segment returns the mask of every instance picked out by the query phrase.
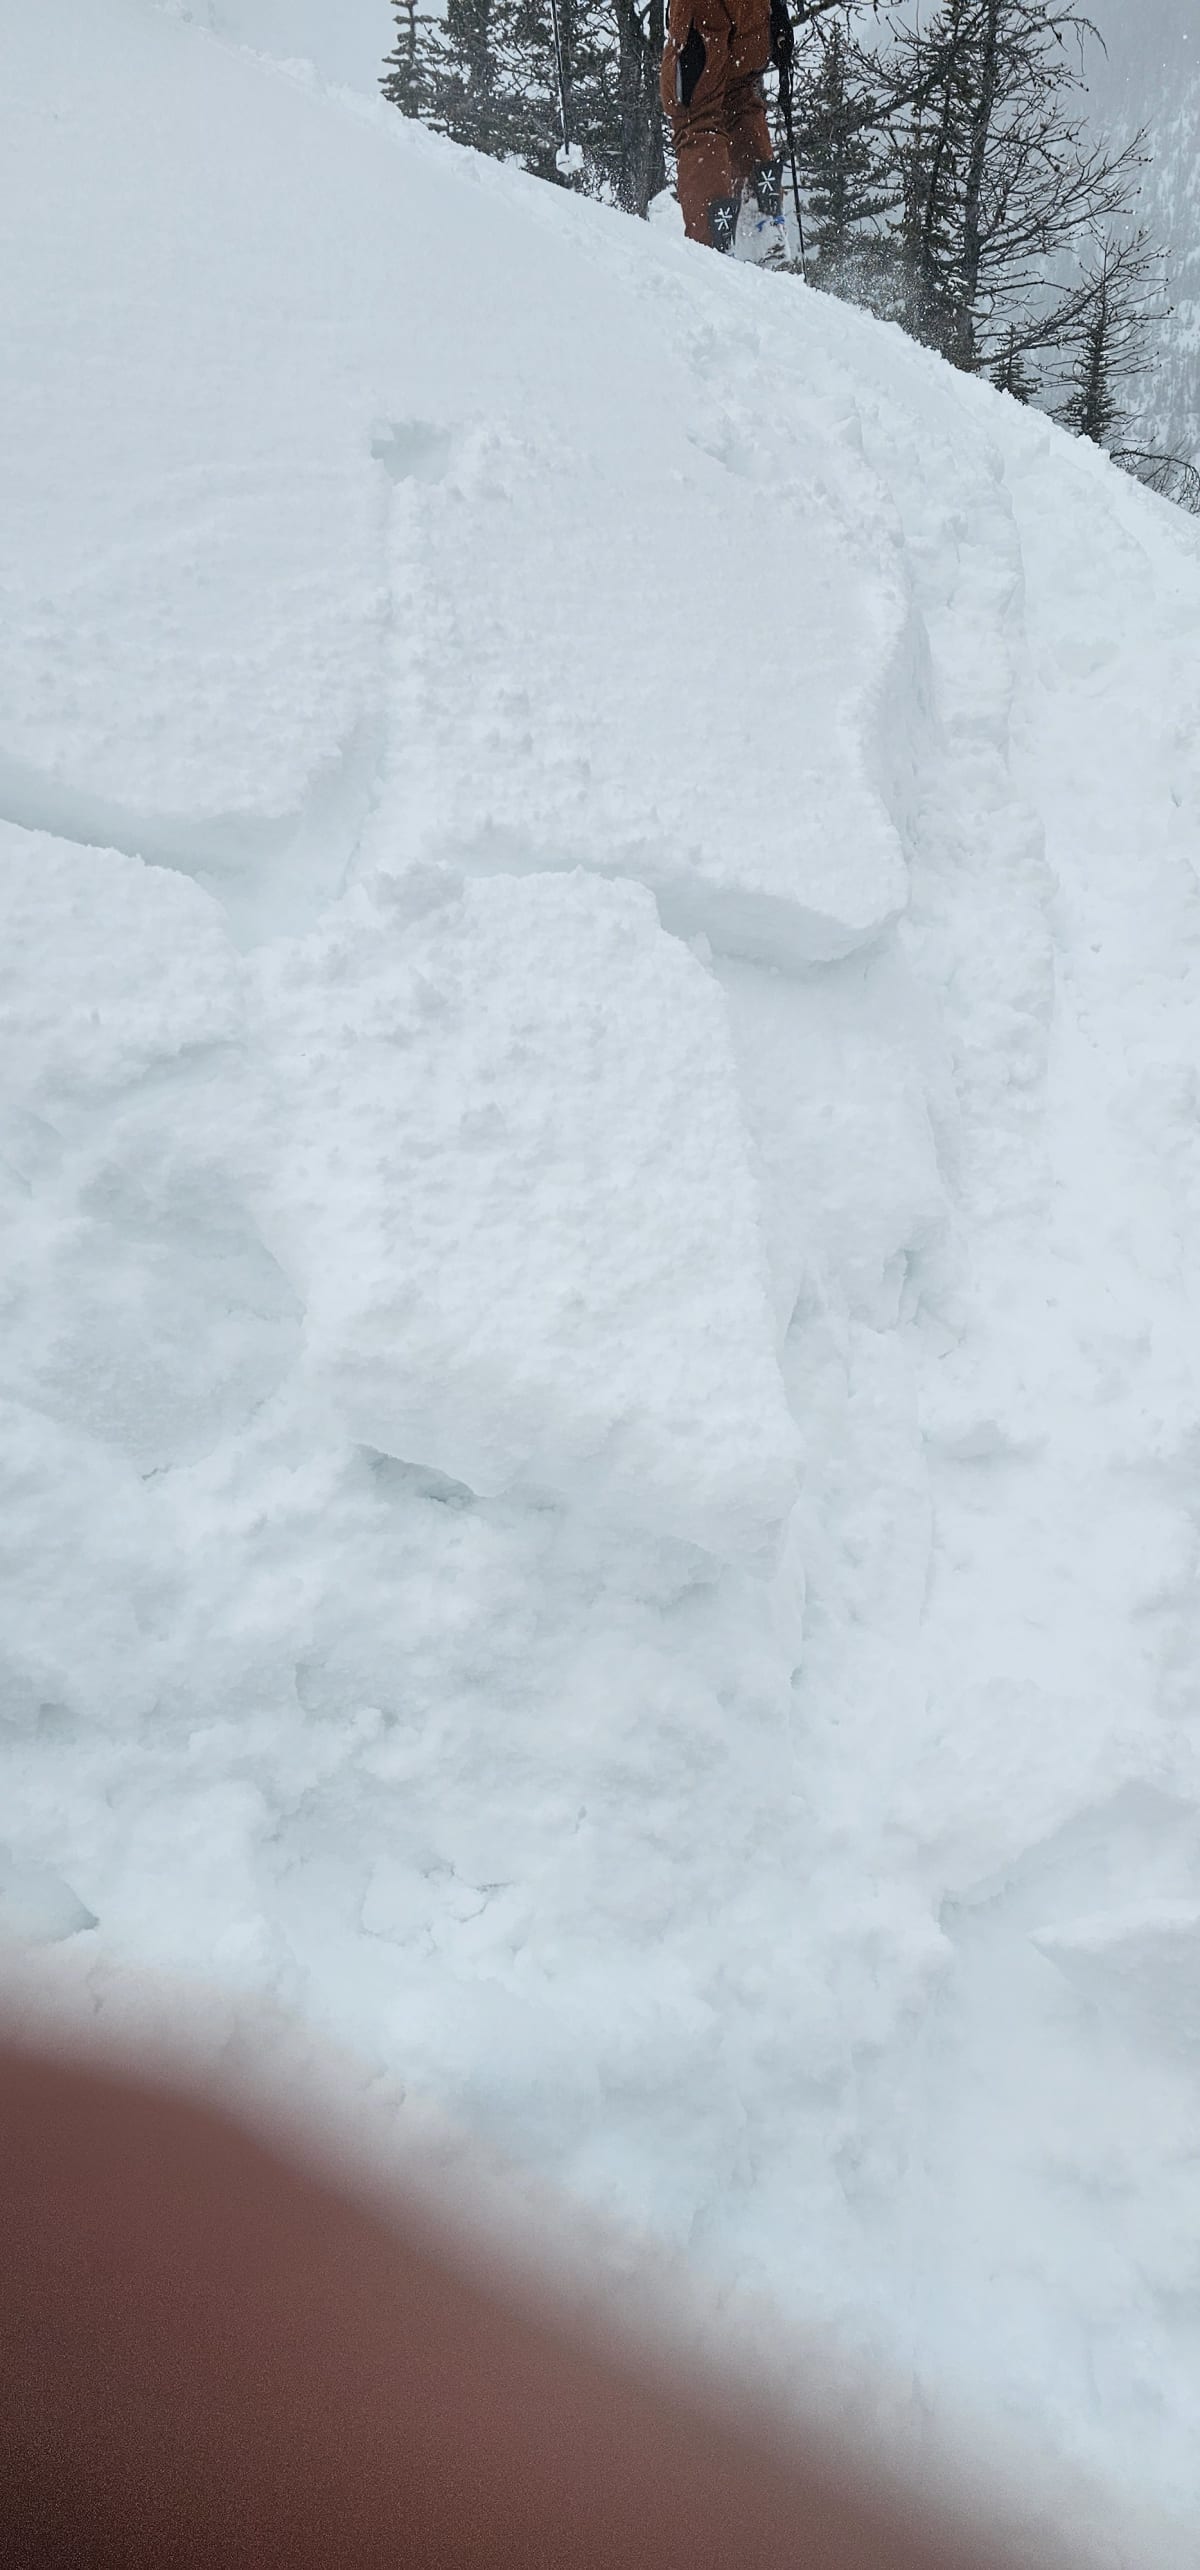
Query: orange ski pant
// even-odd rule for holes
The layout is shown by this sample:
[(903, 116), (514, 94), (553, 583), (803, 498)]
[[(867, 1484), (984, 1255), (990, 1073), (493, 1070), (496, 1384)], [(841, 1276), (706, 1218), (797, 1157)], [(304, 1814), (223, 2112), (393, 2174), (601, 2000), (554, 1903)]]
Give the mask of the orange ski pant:
[(762, 91), (762, 76), (770, 56), (770, 0), (670, 0), (667, 39), (661, 77), (661, 98), (673, 125), (679, 199), (688, 238), (708, 242), (708, 207), (714, 200), (733, 197), (774, 154)]

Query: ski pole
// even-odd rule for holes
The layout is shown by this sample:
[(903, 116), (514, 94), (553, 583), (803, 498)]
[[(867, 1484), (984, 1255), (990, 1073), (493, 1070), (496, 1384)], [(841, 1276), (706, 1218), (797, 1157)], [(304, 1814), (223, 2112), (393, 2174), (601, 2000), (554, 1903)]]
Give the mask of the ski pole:
[(801, 276), (807, 282), (806, 250), (800, 197), (794, 129), (792, 91), (792, 67), (790, 61), (780, 66), (780, 98), (783, 111), (797, 223)]
[(556, 158), (556, 165), (563, 176), (575, 175), (582, 162), (582, 154), (571, 140), (568, 98), (568, 85), (561, 11), (563, 0), (551, 0), (551, 13), (557, 72), (562, 143)]

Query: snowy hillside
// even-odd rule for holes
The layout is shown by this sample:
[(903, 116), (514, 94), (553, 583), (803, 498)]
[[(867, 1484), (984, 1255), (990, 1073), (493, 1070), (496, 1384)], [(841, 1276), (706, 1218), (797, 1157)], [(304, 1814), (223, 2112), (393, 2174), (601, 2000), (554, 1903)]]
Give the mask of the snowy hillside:
[(290, 63), (311, 65), (322, 79), (372, 93), (377, 91), (381, 64), (396, 42), (396, 20), (391, 0), (163, 0), (175, 18)]
[(5, 1220), (0, 1919), (117, 2017), (145, 1965), (280, 2002), (558, 2186), (893, 2368), (916, 2418), (967, 2395), (1027, 2444), (1187, 2516), (1200, 2496), (1192, 2412), (1200, 2339), (1200, 1760), (1199, 535), (1099, 457), (863, 317), (466, 156), (231, 48), (147, 0), (3, 0), (6, 202), (0, 690), (0, 1192)]

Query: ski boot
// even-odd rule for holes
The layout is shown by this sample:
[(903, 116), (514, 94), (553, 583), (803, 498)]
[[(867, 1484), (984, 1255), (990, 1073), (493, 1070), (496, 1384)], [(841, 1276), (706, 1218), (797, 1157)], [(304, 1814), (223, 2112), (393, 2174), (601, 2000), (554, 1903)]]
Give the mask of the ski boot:
[(736, 232), (737, 214), (736, 198), (716, 198), (709, 203), (707, 210), (708, 234), (710, 245), (721, 253), (729, 253), (733, 251)]
[(757, 206), (756, 218), (750, 232), (745, 255), (752, 263), (774, 269), (785, 269), (790, 263), (786, 228), (782, 206), (781, 168), (777, 161), (761, 165), (749, 183), (748, 194)]

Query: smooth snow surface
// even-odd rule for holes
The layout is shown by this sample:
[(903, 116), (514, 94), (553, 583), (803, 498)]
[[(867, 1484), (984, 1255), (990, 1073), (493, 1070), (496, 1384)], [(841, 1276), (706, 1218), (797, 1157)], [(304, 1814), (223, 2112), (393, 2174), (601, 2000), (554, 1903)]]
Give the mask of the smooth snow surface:
[(381, 64), (397, 42), (397, 16), (392, 0), (160, 0), (171, 15), (294, 65), (312, 66), (321, 78), (372, 93), (378, 89)]
[(1200, 1361), (1194, 1301), (1200, 1231), (1200, 546), (1193, 528), (1057, 432), (856, 314), (455, 152), (138, 0), (3, 0), (6, 398), (0, 413), (0, 1196), (4, 1205), (0, 1923), (110, 2008), (147, 1965), (278, 2001), (568, 2193), (821, 2328), (850, 2367), (883, 2358), (917, 2420), (960, 2397), (1101, 2485), (1194, 2514), (1200, 2200)]

